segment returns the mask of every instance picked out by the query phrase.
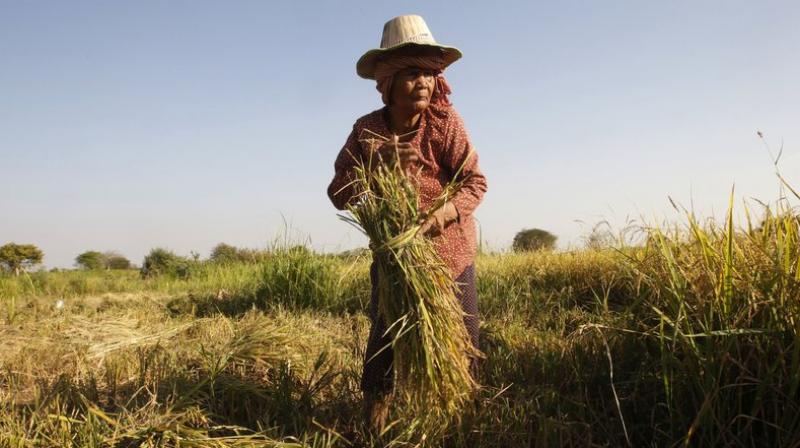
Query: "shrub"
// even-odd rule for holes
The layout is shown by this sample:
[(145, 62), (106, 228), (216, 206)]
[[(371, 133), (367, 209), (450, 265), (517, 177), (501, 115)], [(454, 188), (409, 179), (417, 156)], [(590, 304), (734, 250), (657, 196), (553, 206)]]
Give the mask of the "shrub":
[(239, 249), (234, 246), (224, 243), (219, 243), (212, 249), (209, 260), (218, 263), (229, 263), (241, 261)]
[(149, 278), (164, 275), (168, 275), (184, 279), (189, 277), (192, 269), (196, 263), (189, 259), (178, 255), (164, 248), (155, 248), (144, 258), (140, 272), (142, 278)]

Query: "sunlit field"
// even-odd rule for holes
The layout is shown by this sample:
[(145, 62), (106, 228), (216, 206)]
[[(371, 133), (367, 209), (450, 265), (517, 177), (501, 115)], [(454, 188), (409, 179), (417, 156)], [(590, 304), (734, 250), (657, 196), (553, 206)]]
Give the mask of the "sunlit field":
[(165, 274), (142, 278), (137, 270), (40, 272), (0, 278), (0, 446), (17, 447), (259, 446), (310, 447), (408, 446), (481, 447), (553, 446), (797, 446), (800, 440), (800, 347), (797, 334), (800, 323), (800, 222), (788, 206), (750, 212), (748, 222), (735, 226), (731, 215), (716, 224), (685, 214), (678, 225), (642, 229), (638, 243), (572, 251), (480, 255), (477, 260), (479, 303), (483, 319), (481, 348), (485, 355), (478, 380), (482, 387), (477, 397), (443, 434), (405, 441), (397, 435), (416, 418), (399, 407), (392, 410), (392, 425), (378, 442), (363, 426), (359, 382), (369, 324), (365, 311), (369, 298), (369, 253), (356, 256), (319, 255), (303, 248), (276, 248), (249, 263), (198, 263), (180, 276)]

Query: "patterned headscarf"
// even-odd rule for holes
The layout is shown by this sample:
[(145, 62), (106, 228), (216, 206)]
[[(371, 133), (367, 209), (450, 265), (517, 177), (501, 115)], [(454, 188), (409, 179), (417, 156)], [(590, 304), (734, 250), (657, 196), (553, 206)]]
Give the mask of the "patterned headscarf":
[(440, 57), (420, 56), (395, 56), (377, 63), (375, 69), (375, 78), (377, 82), (376, 88), (381, 93), (383, 103), (388, 105), (390, 100), (391, 90), (393, 83), (394, 77), (400, 70), (411, 67), (418, 67), (423, 69), (435, 71), (435, 87), (431, 99), (431, 105), (438, 106), (445, 106), (451, 104), (447, 96), (452, 92), (442, 73), (443, 69), (446, 65), (444, 60)]

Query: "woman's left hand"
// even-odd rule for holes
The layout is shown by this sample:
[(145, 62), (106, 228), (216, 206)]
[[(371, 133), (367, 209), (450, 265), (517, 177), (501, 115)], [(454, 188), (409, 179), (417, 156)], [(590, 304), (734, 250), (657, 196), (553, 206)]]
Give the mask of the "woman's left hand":
[(446, 202), (445, 205), (426, 217), (423, 222), (419, 232), (423, 235), (434, 237), (442, 234), (447, 225), (458, 219), (458, 212), (454, 205), (450, 202)]

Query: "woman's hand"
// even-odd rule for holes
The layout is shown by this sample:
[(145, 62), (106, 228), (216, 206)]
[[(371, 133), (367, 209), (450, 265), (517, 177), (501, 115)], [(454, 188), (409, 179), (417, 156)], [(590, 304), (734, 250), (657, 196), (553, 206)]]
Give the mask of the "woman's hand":
[(391, 163), (397, 160), (404, 171), (407, 171), (413, 164), (419, 160), (419, 151), (409, 142), (400, 142), (397, 135), (393, 135), (391, 139), (385, 142), (377, 151), (380, 160), (384, 163)]
[(434, 237), (442, 234), (447, 225), (457, 220), (459, 216), (456, 207), (450, 202), (446, 202), (444, 206), (440, 208), (425, 218), (419, 231), (421, 234)]

